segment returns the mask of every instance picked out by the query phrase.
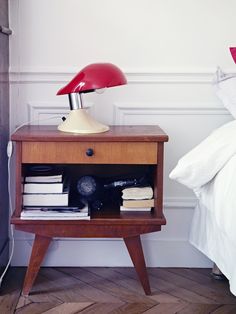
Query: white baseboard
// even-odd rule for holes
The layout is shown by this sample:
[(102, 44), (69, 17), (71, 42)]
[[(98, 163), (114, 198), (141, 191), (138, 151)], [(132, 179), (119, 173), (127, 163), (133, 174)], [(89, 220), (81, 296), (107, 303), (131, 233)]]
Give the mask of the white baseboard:
[[(124, 267), (133, 266), (124, 243), (122, 239), (113, 239), (109, 240), (101, 239), (94, 239), (93, 241), (86, 239), (76, 239), (72, 240), (62, 239), (53, 242), (47, 255), (43, 263), (43, 266), (59, 267), (87, 267), (91, 266), (104, 267)], [(154, 239), (143, 239), (142, 243), (147, 266), (150, 267), (211, 267), (212, 263), (189, 243), (185, 240), (169, 241)], [(13, 266), (27, 266), (32, 247), (32, 241), (26, 241), (18, 239), (20, 240), (16, 240), (16, 247), (12, 263)]]

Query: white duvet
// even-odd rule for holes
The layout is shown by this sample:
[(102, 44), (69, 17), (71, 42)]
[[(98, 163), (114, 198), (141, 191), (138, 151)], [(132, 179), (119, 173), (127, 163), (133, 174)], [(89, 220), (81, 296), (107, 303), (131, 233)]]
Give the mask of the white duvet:
[(214, 261), (224, 274), (229, 280), (231, 292), (236, 296), (236, 119), (217, 129), (202, 142), (187, 154), (180, 159), (177, 165), (170, 174), (170, 178), (176, 180), (190, 188), (194, 191), (198, 199), (198, 203), (195, 209), (190, 236), (190, 242), (200, 250), (213, 261)]

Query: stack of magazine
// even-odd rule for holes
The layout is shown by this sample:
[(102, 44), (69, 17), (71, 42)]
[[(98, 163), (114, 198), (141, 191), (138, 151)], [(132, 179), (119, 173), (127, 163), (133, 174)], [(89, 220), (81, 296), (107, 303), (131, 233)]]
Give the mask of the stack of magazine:
[(63, 207), (65, 208), (59, 207), (35, 207), (29, 208), (31, 207), (24, 208), (22, 212), (21, 213), (21, 219), (36, 220), (80, 220), (82, 219), (89, 220), (90, 218), (88, 210), (88, 206), (83, 207), (85, 208), (80, 209), (77, 207)]
[(86, 219), (90, 218), (87, 205), (81, 203), (76, 206), (69, 206), (69, 188), (70, 186), (69, 181), (63, 170), (52, 166), (32, 166), (29, 173), (24, 177), (23, 192), (23, 209), (21, 213), (21, 219), (46, 220), (51, 220)]

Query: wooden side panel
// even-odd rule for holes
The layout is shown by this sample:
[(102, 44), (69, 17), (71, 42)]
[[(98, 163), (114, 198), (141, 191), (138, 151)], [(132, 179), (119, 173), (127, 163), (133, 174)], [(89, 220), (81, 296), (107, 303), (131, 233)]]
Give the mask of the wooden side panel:
[(160, 142), (158, 144), (158, 157), (157, 173), (155, 187), (154, 191), (155, 203), (156, 203), (155, 206), (157, 210), (156, 213), (157, 217), (159, 218), (163, 217), (163, 162), (164, 148), (164, 144)]
[(15, 211), (14, 215), (17, 217), (20, 217), (22, 204), (22, 195), (23, 191), (22, 184), (22, 162), (21, 164), (22, 158), (22, 144), (21, 142), (17, 142), (16, 145), (16, 183), (15, 206)]
[[(99, 142), (45, 142), (22, 142), (22, 163), (62, 163), (67, 164), (71, 163), (98, 164), (157, 164), (157, 143), (155, 142), (148, 143), (144, 142), (141, 143), (137, 142), (113, 142), (109, 143)], [(86, 153), (88, 149), (92, 149), (93, 155), (88, 157)]]

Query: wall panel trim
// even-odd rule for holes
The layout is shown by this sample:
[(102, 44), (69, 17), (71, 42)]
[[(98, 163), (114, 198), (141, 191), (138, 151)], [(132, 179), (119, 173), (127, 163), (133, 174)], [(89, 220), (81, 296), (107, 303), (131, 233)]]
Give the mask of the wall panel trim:
[[(182, 83), (200, 84), (198, 83), (207, 84), (211, 84), (216, 71), (216, 67), (215, 69), (206, 69), (201, 71), (194, 69), (191, 70), (187, 69), (182, 69), (174, 71), (167, 69), (160, 69), (160, 71), (124, 71), (129, 83), (134, 84), (146, 84), (179, 83), (184, 84)], [(10, 84), (23, 83), (47, 83), (62, 84), (68, 82), (78, 71), (78, 69), (72, 68), (59, 68), (61, 67), (53, 68), (49, 67), (33, 68), (22, 67), (19, 69), (16, 67), (11, 67), (10, 72)], [(235, 69), (230, 69), (225, 73), (235, 74)]]
[(147, 115), (172, 115), (176, 116), (195, 115), (193, 116), (200, 115), (211, 115), (209, 116), (218, 115), (230, 115), (228, 111), (223, 106), (222, 108), (216, 107), (214, 103), (209, 103), (209, 102), (205, 104), (201, 102), (202, 103), (188, 103), (188, 107), (181, 104), (176, 103), (172, 104), (168, 104), (160, 106), (158, 104), (154, 105), (145, 104), (145, 108), (142, 104), (133, 104), (131, 107), (131, 104), (117, 103), (114, 104), (113, 119), (114, 124), (124, 124), (128, 116)]

